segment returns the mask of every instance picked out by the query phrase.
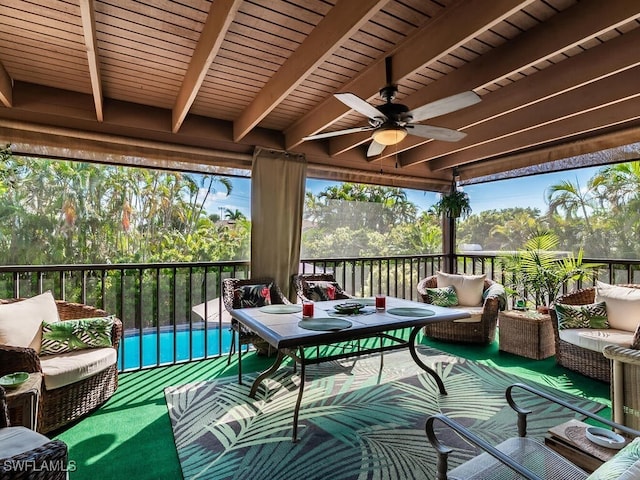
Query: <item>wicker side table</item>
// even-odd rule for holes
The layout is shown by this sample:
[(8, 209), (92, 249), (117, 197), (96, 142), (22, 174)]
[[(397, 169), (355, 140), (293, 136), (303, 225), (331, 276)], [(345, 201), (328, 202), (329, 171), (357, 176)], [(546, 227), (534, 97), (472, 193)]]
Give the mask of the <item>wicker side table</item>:
[(37, 427), (38, 407), (41, 391), (42, 377), (42, 373), (31, 373), (28, 380), (18, 387), (13, 389), (6, 389), (7, 406), (9, 411), (10, 426), (24, 426), (35, 431)]
[(537, 360), (547, 358), (555, 354), (555, 346), (553, 330), (550, 315), (531, 311), (508, 310), (499, 313), (498, 321), (499, 343), (499, 350), (502, 351)]

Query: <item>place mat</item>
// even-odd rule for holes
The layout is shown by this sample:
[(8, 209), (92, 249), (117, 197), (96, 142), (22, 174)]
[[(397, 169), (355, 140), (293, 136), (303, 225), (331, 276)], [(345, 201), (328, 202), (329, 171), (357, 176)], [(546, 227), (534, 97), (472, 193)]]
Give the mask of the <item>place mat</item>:
[(299, 321), (298, 326), (304, 329), (318, 331), (337, 331), (349, 328), (352, 326), (352, 322), (338, 318), (312, 318)]
[(273, 304), (271, 305), (267, 305), (259, 308), (260, 311), (266, 313), (280, 314), (285, 313), (296, 313), (302, 311), (302, 306), (295, 304)]
[(386, 311), (391, 314), (400, 316), (419, 317), (426, 317), (435, 315), (434, 311), (425, 308), (415, 307), (400, 307), (396, 308), (391, 308)]

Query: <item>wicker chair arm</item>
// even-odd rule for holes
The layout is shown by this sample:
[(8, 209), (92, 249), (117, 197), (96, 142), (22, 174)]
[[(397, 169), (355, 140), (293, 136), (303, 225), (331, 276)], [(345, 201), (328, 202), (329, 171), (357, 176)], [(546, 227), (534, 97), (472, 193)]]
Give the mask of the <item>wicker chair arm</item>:
[[(505, 288), (500, 284), (489, 280), (490, 283), (483, 293), (485, 309), (490, 308), (493, 310), (495, 307), (496, 313), (499, 309), (501, 311), (506, 309), (507, 303), (507, 298)], [(486, 282), (484, 286), (487, 286)]]
[(13, 465), (19, 465), (28, 466), (29, 469), (39, 473), (40, 474), (26, 476), (27, 471), (22, 472), (18, 471), (16, 474), (25, 473), (25, 477), (19, 476), (10, 478), (56, 479), (61, 479), (66, 478), (66, 472), (68, 456), (68, 447), (62, 440), (53, 440), (43, 445), (14, 456), (9, 458)]
[(631, 349), (622, 347), (615, 345), (608, 345), (604, 347), (603, 352), (604, 356), (607, 358), (629, 364), (640, 366), (640, 350)]
[[(272, 299), (272, 303), (281, 304), (291, 304), (291, 302), (286, 297), (283, 293), (279, 286), (277, 284), (273, 283), (271, 289)], [(275, 299), (278, 301), (273, 301), (275, 296)]]
[(0, 387), (0, 428), (4, 428), (10, 426), (9, 419), (8, 406), (6, 398), (6, 393), (3, 387)]
[(434, 274), (434, 276), (430, 276), (425, 278), (420, 281), (416, 287), (419, 295), (420, 295), (421, 299), (424, 303), (429, 303), (429, 297), (427, 293), (427, 288), (437, 288), (437, 278)]
[(557, 297), (553, 303), (557, 303), (573, 305), (583, 305), (593, 303), (595, 300), (595, 290), (594, 286), (589, 288), (581, 289)]
[(27, 347), (17, 347), (6, 345), (0, 345), (0, 376), (21, 371), (31, 373), (42, 372), (39, 356), (34, 349)]

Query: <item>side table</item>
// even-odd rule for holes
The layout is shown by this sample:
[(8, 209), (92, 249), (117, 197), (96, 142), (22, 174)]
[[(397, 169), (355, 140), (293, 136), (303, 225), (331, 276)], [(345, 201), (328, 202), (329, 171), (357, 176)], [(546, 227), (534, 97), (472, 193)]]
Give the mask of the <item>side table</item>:
[(603, 447), (590, 442), (586, 437), (586, 429), (589, 425), (577, 420), (573, 419), (550, 429), (544, 441), (547, 446), (566, 458), (579, 467), (589, 473), (591, 473), (601, 465), (616, 454), (618, 450)]
[(499, 313), (498, 320), (499, 344), (499, 350), (525, 357), (539, 360), (555, 355), (555, 343), (550, 314), (541, 314), (535, 311), (507, 310)]
[(37, 427), (38, 408), (41, 391), (42, 377), (42, 373), (31, 373), (28, 380), (16, 388), (12, 389), (6, 389), (7, 404), (9, 412), (10, 426), (24, 426), (35, 431)]

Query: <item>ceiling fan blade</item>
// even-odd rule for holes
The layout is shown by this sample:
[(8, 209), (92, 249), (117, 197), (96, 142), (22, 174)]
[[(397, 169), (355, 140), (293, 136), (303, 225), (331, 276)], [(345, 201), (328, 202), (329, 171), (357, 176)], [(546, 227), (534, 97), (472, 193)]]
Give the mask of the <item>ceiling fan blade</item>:
[(352, 109), (371, 119), (380, 118), (386, 121), (387, 117), (385, 115), (372, 105), (367, 102), (356, 95), (352, 93), (337, 93), (333, 95), (343, 103)]
[(427, 125), (407, 125), (406, 127), (409, 134), (425, 138), (451, 142), (455, 142), (464, 138), (467, 134), (459, 131), (446, 128)]
[(312, 135), (304, 137), (303, 138), (304, 141), (326, 138), (348, 134), (369, 131), (375, 128), (371, 126), (365, 126), (363, 127), (358, 127), (336, 131), (329, 132)]
[(442, 115), (470, 106), (481, 101), (481, 97), (472, 91), (467, 91), (432, 102), (429, 103), (410, 111), (406, 114), (412, 117), (412, 122), (419, 122), (424, 120)]
[(371, 157), (376, 156), (382, 153), (382, 152), (386, 146), (377, 142), (373, 140), (370, 145), (367, 151), (367, 157)]

